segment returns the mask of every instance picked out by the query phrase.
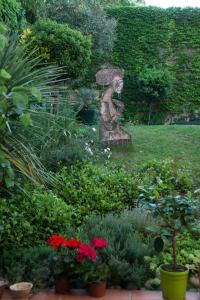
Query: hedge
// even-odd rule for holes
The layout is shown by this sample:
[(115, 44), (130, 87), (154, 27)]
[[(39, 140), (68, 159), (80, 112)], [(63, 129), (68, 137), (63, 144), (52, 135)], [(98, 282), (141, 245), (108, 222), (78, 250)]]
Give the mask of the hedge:
[(137, 81), (139, 75), (145, 66), (152, 67), (163, 66), (169, 70), (174, 78), (173, 87), (173, 91), (169, 99), (164, 104), (159, 107), (159, 112), (154, 114), (154, 123), (160, 123), (165, 120), (167, 115), (171, 115), (194, 112), (199, 109), (200, 101), (200, 86), (199, 82), (200, 76), (200, 9), (188, 8), (183, 9), (179, 8), (174, 8), (164, 9), (153, 7), (118, 7), (107, 10), (109, 15), (116, 18), (118, 22), (117, 31), (117, 36), (112, 59), (113, 64), (117, 66), (125, 69), (125, 89), (122, 97), (127, 106), (126, 115), (133, 120), (145, 121), (147, 116), (146, 112), (147, 108), (141, 99), (141, 96), (138, 90)]

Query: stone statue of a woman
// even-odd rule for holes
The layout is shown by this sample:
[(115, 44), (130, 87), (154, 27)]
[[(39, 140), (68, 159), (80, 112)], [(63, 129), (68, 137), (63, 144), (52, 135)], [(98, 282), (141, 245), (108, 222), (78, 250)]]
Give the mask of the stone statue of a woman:
[(113, 92), (120, 94), (123, 88), (123, 78), (124, 74), (123, 70), (117, 69), (101, 69), (96, 75), (96, 83), (102, 86), (106, 86), (106, 90), (104, 92), (101, 100), (100, 109), (100, 142), (103, 147), (109, 147), (127, 144), (131, 142), (131, 136), (122, 129), (118, 124), (118, 120), (124, 109), (124, 104), (121, 102), (112, 98)]

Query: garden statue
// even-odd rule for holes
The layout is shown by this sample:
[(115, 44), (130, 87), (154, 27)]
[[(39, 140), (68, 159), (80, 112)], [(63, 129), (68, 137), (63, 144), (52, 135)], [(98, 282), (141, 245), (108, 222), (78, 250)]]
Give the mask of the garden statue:
[(124, 71), (119, 69), (115, 69), (109, 68), (111, 69), (103, 69), (99, 71), (96, 75), (96, 83), (102, 86), (106, 86), (106, 89), (102, 97), (100, 107), (100, 142), (103, 147), (107, 147), (125, 145), (131, 142), (131, 136), (122, 129), (118, 124), (118, 120), (124, 109), (124, 104), (118, 100), (112, 99), (113, 92), (120, 94), (123, 88), (123, 81)]

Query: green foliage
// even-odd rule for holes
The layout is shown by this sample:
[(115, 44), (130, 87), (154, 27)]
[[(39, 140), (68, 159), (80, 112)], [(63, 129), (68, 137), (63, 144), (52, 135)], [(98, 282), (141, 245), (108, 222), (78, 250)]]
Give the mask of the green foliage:
[(167, 160), (159, 161), (155, 160), (149, 161), (141, 167), (142, 179), (142, 185), (139, 186), (140, 194), (140, 200), (143, 200), (153, 202), (157, 202), (161, 198), (173, 192), (179, 194), (185, 193), (184, 194), (188, 193), (188, 195), (194, 190), (194, 186), (193, 177), (185, 166), (181, 165), (172, 160)]
[(178, 270), (177, 261), (177, 252), (176, 239), (177, 235), (181, 234), (185, 229), (189, 229), (192, 226), (197, 225), (197, 220), (195, 217), (197, 206), (195, 202), (185, 197), (179, 196), (173, 197), (175, 196), (169, 196), (162, 199), (156, 204), (149, 204), (148, 207), (153, 211), (153, 215), (157, 218), (158, 223), (158, 227), (156, 230), (161, 233), (161, 237), (165, 239), (167, 238), (172, 244), (173, 254), (172, 252), (173, 261), (173, 265), (172, 270)]
[[(27, 55), (27, 46), (19, 46), (18, 41), (16, 36), (11, 35), (8, 39), (1, 39), (3, 42), (0, 53), (0, 138), (0, 162), (1, 166), (0, 173), (0, 179), (1, 185), (6, 186), (7, 189), (14, 185), (13, 166), (24, 175), (36, 182), (43, 181), (41, 175), (40, 171), (44, 172), (44, 169), (37, 159), (26, 145), (22, 145), (20, 137), (16, 142), (15, 137), (16, 127), (22, 125), (26, 127), (31, 125), (30, 111), (30, 107), (41, 102), (47, 94), (56, 89), (49, 86), (57, 83), (57, 78), (62, 75), (62, 70), (54, 66), (45, 66), (41, 64), (41, 58), (34, 56), (35, 51), (33, 51)], [(1, 31), (6, 31), (2, 26)]]
[(171, 91), (172, 86), (171, 85), (171, 78), (170, 73), (166, 70), (162, 68), (158, 68), (152, 67), (154, 68), (149, 68), (145, 67), (139, 76), (138, 81), (139, 90), (144, 99), (148, 101), (148, 102), (166, 100), (168, 96)]
[[(181, 235), (177, 237), (177, 259), (180, 263), (188, 268), (192, 274), (198, 273), (198, 263), (200, 256), (200, 241), (198, 237), (186, 231), (181, 234)], [(159, 268), (161, 264), (168, 264), (172, 263), (172, 250), (169, 243), (166, 243), (165, 246), (164, 252), (160, 253), (160, 255), (151, 257), (146, 257), (145, 259), (148, 263), (151, 270), (152, 271), (153, 271), (155, 275), (159, 272)]]
[(141, 73), (139, 75), (138, 82), (138, 86), (140, 94), (141, 94), (142, 100), (147, 102), (149, 106), (149, 124), (150, 122), (151, 114), (152, 112), (153, 104), (160, 104), (161, 101), (166, 100), (167, 100), (172, 89), (172, 78), (170, 74), (166, 69), (162, 68), (154, 68), (156, 67), (151, 68), (145, 67)]
[(137, 5), (143, 5), (145, 4), (145, 0), (100, 0), (101, 5), (103, 5), (105, 7), (111, 7), (120, 6)]
[(18, 0), (1, 0), (0, 5), (0, 22), (6, 23), (8, 26), (9, 30), (15, 30), (19, 27), (18, 20), (18, 19), (20, 15), (20, 6), (19, 2), (16, 1)]
[(113, 63), (117, 66), (125, 69), (125, 86), (123, 98), (127, 106), (127, 112), (126, 116), (132, 118), (137, 115), (140, 121), (147, 122), (146, 118), (148, 107), (141, 103), (141, 97), (138, 88), (137, 83), (139, 75), (143, 70), (145, 66), (151, 67), (157, 67), (161, 65), (169, 71), (175, 79), (173, 92), (171, 94), (168, 101), (161, 104), (159, 111), (152, 116), (153, 123), (162, 123), (166, 118), (167, 113), (172, 115), (185, 112), (189, 113), (199, 109), (200, 95), (199, 79), (200, 73), (199, 63), (200, 55), (199, 21), (200, 10), (191, 8), (182, 9), (178, 8), (164, 9), (153, 7), (134, 7), (128, 6), (109, 9), (107, 13), (118, 21), (117, 30), (117, 38), (114, 49), (113, 58)]
[(93, 47), (94, 53), (98, 56), (108, 57), (111, 53), (113, 46), (114, 38), (114, 34), (116, 23), (114, 19), (108, 18), (106, 13), (103, 9), (99, 2), (100, 1), (92, 0), (47, 0), (45, 6), (46, 13), (48, 17), (60, 23), (67, 23), (72, 28), (79, 30), (85, 34), (92, 36)]
[(50, 281), (50, 275), (51, 275), (49, 267), (49, 257), (53, 252), (51, 248), (46, 246), (35, 246), (28, 248), (21, 249), (16, 247), (14, 243), (11, 250), (4, 249), (3, 255), (0, 256), (0, 273), (3, 277), (8, 279), (10, 283), (11, 282), (21, 282), (28, 281), (33, 283), (35, 288), (41, 289), (48, 288)]
[[(114, 285), (118, 286), (127, 283), (133, 283), (135, 288), (138, 287), (142, 287), (146, 278), (148, 278), (148, 268), (144, 261), (144, 257), (150, 255), (152, 250), (151, 240), (145, 235), (146, 227), (149, 224), (147, 214), (142, 210), (137, 209), (132, 212), (126, 212), (119, 215), (115, 215), (109, 214), (103, 217), (95, 215), (89, 218), (80, 229), (80, 237), (89, 240), (94, 236), (97, 236), (106, 239), (108, 242), (108, 247), (104, 251), (104, 258), (110, 269), (110, 282)], [(135, 215), (138, 214), (142, 221), (144, 230), (142, 234), (135, 229)]]
[(45, 5), (45, 0), (28, 0), (30, 1), (24, 0), (20, 0), (22, 8), (24, 9), (25, 13), (26, 19), (29, 23), (34, 24), (36, 22), (39, 11), (42, 9), (43, 5)]
[(71, 221), (71, 207), (62, 200), (50, 192), (46, 192), (42, 190), (37, 190), (33, 191), (25, 190), (23, 194), (18, 194), (12, 199), (0, 199), (1, 203), (0, 216), (1, 221), (0, 232), (1, 251), (5, 250), (9, 251), (9, 249), (35, 246), (39, 244), (43, 244), (51, 234), (66, 231)]
[(81, 32), (72, 29), (67, 26), (69, 25), (59, 24), (54, 21), (41, 19), (32, 26), (30, 34), (27, 37), (26, 43), (30, 43), (29, 48), (37, 48), (36, 54), (41, 56), (44, 61), (64, 67), (65, 75), (71, 78), (77, 78), (85, 74), (86, 71), (90, 62), (91, 50), (91, 41), (89, 37), (83, 36)]
[(119, 212), (128, 206), (133, 207), (135, 206), (135, 200), (137, 197), (137, 189), (136, 180), (132, 178), (131, 174), (121, 167), (115, 166), (114, 164), (108, 163), (104, 165), (86, 161), (86, 162), (82, 164), (78, 163), (73, 165), (69, 168), (65, 168), (57, 174), (57, 194), (64, 199), (68, 204), (73, 205), (74, 222), (79, 224), (84, 217), (88, 216), (92, 213), (103, 214), (110, 212)]

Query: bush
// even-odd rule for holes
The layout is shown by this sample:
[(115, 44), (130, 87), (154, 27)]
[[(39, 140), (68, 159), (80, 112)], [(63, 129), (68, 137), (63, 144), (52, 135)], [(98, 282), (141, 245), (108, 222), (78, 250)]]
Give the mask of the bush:
[(154, 68), (147, 68), (146, 66), (140, 74), (138, 80), (138, 86), (140, 94), (141, 94), (142, 100), (144, 100), (148, 103), (149, 107), (149, 123), (150, 125), (151, 116), (153, 105), (167, 99), (172, 89), (172, 78), (170, 74), (166, 69), (153, 67)]
[(120, 212), (126, 207), (135, 207), (135, 199), (137, 199), (137, 189), (136, 180), (124, 169), (111, 163), (104, 165), (86, 161), (82, 164), (78, 163), (73, 165), (69, 168), (64, 168), (57, 176), (57, 192), (59, 196), (65, 199), (66, 203), (72, 205), (74, 214), (75, 222), (80, 223), (84, 217), (88, 216), (92, 213), (103, 214), (110, 212)]
[(93, 0), (82, 0), (84, 1), (76, 0), (47, 0), (45, 4), (46, 16), (60, 23), (69, 24), (70, 27), (79, 30), (83, 33), (92, 37), (93, 47), (93, 52), (97, 55), (98, 59), (104, 57), (108, 58), (111, 54), (114, 42), (115, 36), (116, 21), (113, 19), (108, 17), (102, 6), (100, 5), (99, 1)]
[(47, 246), (39, 246), (35, 247), (22, 249), (10, 249), (8, 252), (6, 249), (0, 257), (0, 275), (7, 279), (10, 283), (28, 281), (33, 283), (35, 288), (43, 289), (49, 287), (51, 284), (51, 274), (49, 266), (49, 258), (53, 252), (51, 248)]
[(89, 37), (83, 36), (81, 32), (72, 29), (67, 26), (69, 25), (58, 24), (57, 22), (49, 20), (41, 20), (36, 22), (28, 33), (28, 35), (26, 31), (22, 36), (22, 42), (30, 43), (30, 48), (37, 48), (36, 54), (43, 57), (44, 61), (64, 67), (64, 71), (67, 77), (73, 78), (77, 78), (85, 74), (90, 63), (91, 49), (91, 41)]
[(40, 190), (31, 191), (25, 190), (23, 194), (18, 194), (12, 199), (1, 199), (0, 220), (1, 218), (0, 235), (1, 251), (16, 248), (29, 247), (44, 243), (51, 234), (65, 231), (69, 226), (71, 219), (71, 208), (66, 203), (50, 192), (48, 193), (44, 191)]
[(194, 185), (193, 178), (188, 170), (183, 166), (179, 164), (172, 160), (165, 160), (161, 161), (153, 160), (148, 162), (142, 167), (141, 171), (142, 181), (142, 185), (138, 187), (140, 191), (140, 199), (145, 200), (156, 201), (165, 196), (171, 193), (182, 194), (189, 194), (194, 189)]
[[(97, 236), (106, 239), (109, 243), (107, 248), (105, 250), (105, 258), (110, 268), (111, 272), (110, 285), (120, 285), (122, 286), (131, 283), (136, 288), (142, 287), (145, 281), (149, 277), (148, 268), (144, 260), (144, 256), (151, 255), (152, 249), (152, 245), (151, 240), (148, 236), (146, 228), (149, 224), (147, 214), (142, 210), (137, 209), (132, 211), (123, 213), (119, 215), (115, 215), (109, 214), (103, 217), (97, 216), (91, 216), (80, 229), (80, 237), (89, 241), (93, 236)], [(140, 232), (135, 229), (135, 221), (141, 217)], [(136, 221), (136, 228), (138, 225), (138, 221)]]

